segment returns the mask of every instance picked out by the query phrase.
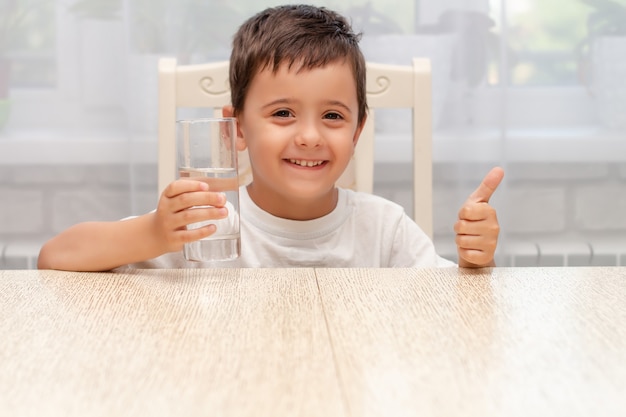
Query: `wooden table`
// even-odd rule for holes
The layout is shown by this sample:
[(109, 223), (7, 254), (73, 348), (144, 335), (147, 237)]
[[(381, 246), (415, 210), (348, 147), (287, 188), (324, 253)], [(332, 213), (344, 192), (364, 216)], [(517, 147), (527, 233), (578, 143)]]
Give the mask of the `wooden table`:
[(626, 268), (590, 268), (398, 269), (330, 269), (138, 270), (128, 274), (39, 271), (0, 271), (0, 416), (8, 416), (368, 416), (626, 416)]

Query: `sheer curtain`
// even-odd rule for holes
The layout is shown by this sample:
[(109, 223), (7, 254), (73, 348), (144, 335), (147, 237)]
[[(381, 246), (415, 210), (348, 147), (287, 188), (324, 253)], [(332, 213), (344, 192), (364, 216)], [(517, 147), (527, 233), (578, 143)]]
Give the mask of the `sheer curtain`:
[[(395, 63), (409, 62), (411, 56), (429, 56), (433, 64), (435, 243), (440, 253), (455, 260), (453, 226), (459, 207), (493, 165), (504, 166), (507, 176), (491, 201), (498, 211), (502, 231), (497, 260), (500, 265), (626, 265), (626, 83), (626, 0), (497, 0), (357, 0), (315, 2), (346, 14), (363, 36), (362, 45), (367, 59)], [(172, 56), (189, 63), (228, 59), (230, 38), (242, 21), (262, 8), (284, 3), (277, 1), (157, 0), (2, 0), (0, 7), (0, 233), (1, 266), (5, 268), (32, 267), (40, 242), (70, 225), (84, 220), (113, 220), (153, 209), (156, 203), (156, 62), (160, 56)], [(408, 129), (403, 112), (388, 111), (377, 127), (377, 158), (375, 191), (411, 209)]]

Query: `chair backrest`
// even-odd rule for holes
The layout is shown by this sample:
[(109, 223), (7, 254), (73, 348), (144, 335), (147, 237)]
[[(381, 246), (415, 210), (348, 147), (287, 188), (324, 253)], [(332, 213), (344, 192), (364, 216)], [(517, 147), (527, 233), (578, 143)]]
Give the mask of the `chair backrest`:
[[(430, 60), (415, 57), (412, 66), (391, 65), (367, 62), (367, 96), (370, 112), (351, 163), (337, 183), (340, 186), (369, 193), (373, 193), (374, 163), (374, 135), (375, 113), (377, 108), (412, 108), (413, 178), (413, 219), (431, 238), (433, 227), (432, 200), (432, 103)], [(158, 172), (159, 193), (176, 178), (175, 165), (175, 124), (178, 108), (212, 108), (215, 115), (221, 116), (221, 108), (230, 103), (230, 92), (228, 82), (229, 61), (193, 65), (178, 65), (174, 58), (162, 58), (159, 63)], [(239, 172), (242, 185), (252, 180), (247, 152), (239, 153)]]

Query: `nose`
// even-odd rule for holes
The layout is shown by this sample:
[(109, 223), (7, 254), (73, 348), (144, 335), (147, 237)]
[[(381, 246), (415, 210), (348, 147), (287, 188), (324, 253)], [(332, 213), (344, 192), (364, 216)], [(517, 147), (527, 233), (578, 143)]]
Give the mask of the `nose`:
[(322, 137), (320, 133), (320, 129), (315, 122), (303, 122), (300, 126), (298, 134), (296, 138), (296, 144), (301, 147), (314, 148), (320, 146), (322, 141)]

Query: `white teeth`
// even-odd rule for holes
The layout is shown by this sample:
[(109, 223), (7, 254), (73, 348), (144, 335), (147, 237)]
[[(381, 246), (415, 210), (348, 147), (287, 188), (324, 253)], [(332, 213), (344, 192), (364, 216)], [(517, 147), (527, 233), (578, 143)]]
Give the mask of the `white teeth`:
[(324, 162), (322, 161), (308, 161), (302, 160), (290, 159), (289, 161), (294, 164), (302, 166), (311, 167), (315, 166), (320, 165)]

